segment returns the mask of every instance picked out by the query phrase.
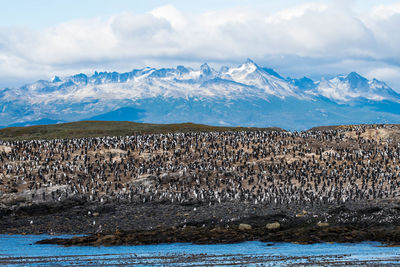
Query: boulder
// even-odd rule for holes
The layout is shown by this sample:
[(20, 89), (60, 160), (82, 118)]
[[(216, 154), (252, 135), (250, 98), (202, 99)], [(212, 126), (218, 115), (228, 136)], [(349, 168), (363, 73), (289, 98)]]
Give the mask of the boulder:
[(278, 222), (274, 222), (272, 223), (268, 223), (266, 226), (266, 227), (268, 230), (279, 229), (280, 227), (280, 223)]
[(242, 223), (242, 224), (239, 225), (239, 230), (251, 230), (252, 229), (251, 225)]
[(318, 222), (317, 225), (319, 227), (328, 227), (329, 225), (329, 223), (327, 222)]

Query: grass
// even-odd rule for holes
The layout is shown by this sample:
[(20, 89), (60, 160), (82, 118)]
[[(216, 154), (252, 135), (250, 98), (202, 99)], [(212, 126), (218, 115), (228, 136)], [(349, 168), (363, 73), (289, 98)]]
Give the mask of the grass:
[(139, 123), (123, 121), (81, 121), (76, 122), (57, 124), (20, 127), (12, 127), (0, 129), (0, 140), (8, 141), (19, 140), (57, 139), (110, 136), (125, 136), (139, 134), (164, 133), (185, 132), (205, 132), (216, 131), (220, 132), (225, 131), (237, 131), (272, 130), (281, 131), (282, 129), (273, 127), (273, 128), (232, 127), (212, 126), (191, 123), (171, 124), (157, 124)]

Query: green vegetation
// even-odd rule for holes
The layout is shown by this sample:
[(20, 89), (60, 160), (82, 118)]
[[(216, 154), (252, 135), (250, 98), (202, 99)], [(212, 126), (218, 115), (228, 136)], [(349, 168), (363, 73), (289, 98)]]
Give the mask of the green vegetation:
[(55, 139), (91, 137), (112, 136), (124, 136), (138, 134), (163, 133), (184, 132), (236, 131), (273, 130), (280, 131), (283, 129), (277, 128), (260, 128), (238, 127), (223, 127), (189, 123), (173, 124), (157, 124), (139, 123), (123, 121), (79, 121), (81, 122), (64, 123), (60, 124), (44, 125), (21, 127), (13, 127), (0, 129), (0, 140), (22, 140), (45, 139)]

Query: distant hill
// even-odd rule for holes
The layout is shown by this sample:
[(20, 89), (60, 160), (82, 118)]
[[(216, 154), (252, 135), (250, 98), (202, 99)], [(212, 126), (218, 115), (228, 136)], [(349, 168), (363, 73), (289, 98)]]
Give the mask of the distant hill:
[(140, 120), (143, 116), (144, 110), (139, 109), (132, 107), (124, 107), (113, 111), (102, 114), (86, 119), (86, 120), (91, 121), (136, 121)]
[(23, 127), (13, 127), (0, 129), (0, 140), (22, 140), (45, 139), (55, 139), (91, 137), (114, 136), (125, 136), (137, 134), (158, 133), (192, 132), (207, 132), (214, 131), (218, 132), (227, 131), (242, 131), (265, 130), (271, 130), (282, 131), (282, 129), (274, 127), (268, 128), (231, 127), (223, 127), (189, 123), (175, 124), (156, 124), (138, 123), (122, 121), (79, 121), (81, 122), (64, 123), (48, 125), (43, 125)]
[(66, 122), (64, 121), (54, 120), (45, 118), (35, 121), (29, 121), (17, 123), (14, 123), (7, 126), (0, 126), (0, 128), (13, 127), (34, 126), (32, 125), (44, 125), (60, 123)]

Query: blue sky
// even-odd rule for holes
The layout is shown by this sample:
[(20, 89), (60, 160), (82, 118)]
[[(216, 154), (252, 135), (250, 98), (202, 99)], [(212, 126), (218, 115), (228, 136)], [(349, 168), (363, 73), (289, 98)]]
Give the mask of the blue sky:
[[(60, 0), (56, 1), (52, 0), (7, 0), (2, 3), (0, 11), (0, 26), (15, 26), (35, 28), (41, 28), (50, 27), (60, 23), (75, 19), (96, 17), (100, 16), (105, 17), (128, 11), (137, 14), (149, 12), (153, 9), (161, 6), (170, 4), (177, 7), (184, 12), (199, 13), (211, 10), (218, 10), (235, 7), (247, 7), (265, 10), (269, 14), (289, 7), (306, 3), (310, 1), (304, 0), (282, 0), (276, 1), (254, 0), (207, 0), (197, 1), (179, 0), (171, 1), (149, 0), (144, 1), (118, 0), (111, 1), (107, 0)], [(396, 2), (392, 0), (360, 0), (356, 1), (348, 0), (342, 2), (353, 2), (356, 11), (361, 12), (365, 12), (374, 6), (384, 4), (390, 4)], [(328, 1), (325, 0), (321, 1), (312, 1), (322, 3)]]
[(298, 4), (305, 1), (263, 1), (258, 0), (252, 1), (240, 0), (220, 1), (222, 0), (185, 1), (161, 1), (149, 0), (143, 1), (121, 0), (116, 1), (100, 0), (87, 0), (83, 1), (75, 0), (66, 1), (36, 0), (17, 0), (15, 1), (7, 1), (7, 4), (3, 4), (1, 10), (0, 25), (5, 26), (17, 26), (39, 28), (49, 27), (67, 21), (82, 18), (88, 18), (100, 16), (106, 17), (127, 11), (136, 14), (146, 13), (158, 7), (169, 4), (177, 7), (184, 12), (199, 13), (211, 10), (215, 10), (240, 6), (262, 7), (268, 9), (269, 12), (273, 12), (296, 3)]
[(0, 13), (0, 87), (16, 86), (39, 79), (47, 79), (54, 75), (64, 76), (80, 72), (90, 73), (96, 70), (110, 70), (125, 71), (150, 65), (156, 67), (183, 65), (197, 67), (205, 61), (216, 67), (223, 65), (236, 65), (250, 57), (260, 65), (274, 68), (284, 76), (300, 77), (304, 75), (314, 78), (326, 77), (356, 71), (369, 78), (375, 77), (384, 81), (400, 92), (400, 38), (398, 31), (400, 24), (400, 1), (379, 0), (334, 0), (328, 1), (286, 0), (282, 1), (240, 0), (167, 1), (89, 0), (81, 1), (15, 0), (2, 2)]

